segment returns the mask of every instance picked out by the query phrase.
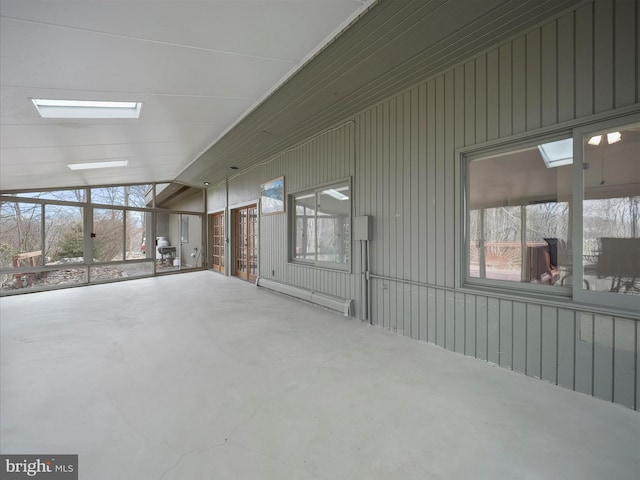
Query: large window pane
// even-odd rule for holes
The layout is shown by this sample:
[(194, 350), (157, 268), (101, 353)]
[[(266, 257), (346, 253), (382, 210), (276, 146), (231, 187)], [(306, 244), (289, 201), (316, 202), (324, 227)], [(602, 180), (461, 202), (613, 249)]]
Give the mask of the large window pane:
[(145, 258), (145, 253), (143, 244), (146, 240), (146, 225), (145, 218), (147, 214), (141, 211), (127, 211), (126, 214), (127, 221), (126, 228), (127, 241), (126, 243), (127, 247), (126, 256), (126, 260)]
[(156, 232), (157, 236), (155, 241), (156, 247), (156, 272), (162, 272), (178, 270), (180, 267), (180, 256), (181, 250), (180, 246), (181, 224), (181, 215), (177, 214), (157, 213)]
[(113, 187), (97, 188), (91, 189), (91, 202), (95, 204), (100, 204), (121, 206), (125, 206), (125, 191), (123, 186), (111, 186)]
[(55, 288), (65, 286), (74, 286), (81, 285), (86, 283), (86, 267), (75, 266), (77, 267), (61, 267), (58, 269), (34, 270), (27, 272), (21, 272), (7, 273), (1, 276), (0, 291), (4, 293), (14, 291), (25, 292), (29, 290)]
[(149, 261), (142, 262), (129, 262), (115, 263), (108, 265), (98, 265), (90, 267), (90, 279), (91, 283), (98, 283), (121, 279), (149, 276), (153, 274), (153, 262)]
[(295, 245), (293, 254), (293, 258), (297, 260), (306, 260), (315, 261), (315, 194), (311, 193), (294, 197), (295, 225)]
[(203, 251), (202, 238), (202, 217), (198, 215), (192, 215), (182, 214), (180, 220), (180, 267), (183, 269), (202, 267), (202, 255)]
[(318, 251), (317, 260), (322, 262), (341, 263), (348, 263), (350, 239), (350, 196), (349, 185), (323, 190), (318, 193), (317, 228), (317, 239)]
[(141, 185), (121, 186), (114, 186), (99, 188), (91, 188), (91, 202), (95, 204), (101, 204), (118, 206), (145, 207), (146, 201), (146, 196), (150, 189), (150, 185), (142, 184)]
[(93, 251), (94, 261), (101, 262), (109, 262), (113, 261), (124, 260), (124, 212), (120, 210), (110, 209), (94, 209), (93, 220), (93, 231), (96, 235), (93, 239)]
[(142, 208), (146, 206), (147, 196), (151, 189), (151, 186), (147, 184), (142, 184), (140, 185), (133, 185), (124, 187), (125, 191), (125, 205), (132, 207), (137, 207)]
[[(42, 205), (17, 202), (4, 202), (0, 203), (0, 269), (20, 269), (13, 273), (0, 273), (0, 286), (1, 290), (32, 286), (38, 276), (32, 269), (43, 264), (42, 231)], [(23, 276), (21, 269), (27, 269)]]
[(45, 253), (48, 265), (76, 263), (80, 263), (84, 262), (84, 222), (83, 207), (68, 206), (51, 204), (45, 205)]
[(582, 286), (583, 290), (606, 292), (628, 295), (640, 295), (640, 127), (601, 131), (583, 138), (584, 166), (583, 236), (582, 264), (584, 281)]
[(468, 167), (468, 222), (467, 227), (468, 249), (468, 274), (470, 278), (550, 285), (565, 285), (571, 283), (571, 244), (569, 231), (571, 187), (572, 141), (567, 139), (540, 144), (499, 155), (489, 156), (470, 161)]
[(291, 254), (292, 260), (302, 261), (330, 266), (349, 265), (351, 253), (351, 192), (348, 184), (341, 184), (294, 195), (291, 200), (294, 213), (292, 220), (293, 250)]
[[(33, 252), (42, 252), (42, 205), (18, 202), (1, 202), (0, 207), (1, 214), (0, 219), (0, 253), (2, 257), (2, 268), (14, 266), (17, 255)], [(35, 264), (42, 264), (42, 259), (38, 257)], [(23, 259), (19, 259), (21, 264)]]
[(44, 200), (54, 200), (70, 202), (86, 202), (86, 189), (82, 188), (83, 189), (70, 189), (46, 191), (30, 192), (22, 192), (3, 194), (4, 195), (9, 195)]

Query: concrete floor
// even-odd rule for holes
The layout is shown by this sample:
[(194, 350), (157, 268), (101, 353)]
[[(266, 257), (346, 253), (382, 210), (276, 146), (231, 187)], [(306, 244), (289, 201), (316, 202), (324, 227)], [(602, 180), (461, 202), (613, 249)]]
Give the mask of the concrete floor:
[(80, 480), (296, 479), (565, 479), (640, 479), (640, 413), (385, 331), (212, 272), (193, 273), (4, 298), (0, 299), (1, 329), (1, 453), (78, 453)]

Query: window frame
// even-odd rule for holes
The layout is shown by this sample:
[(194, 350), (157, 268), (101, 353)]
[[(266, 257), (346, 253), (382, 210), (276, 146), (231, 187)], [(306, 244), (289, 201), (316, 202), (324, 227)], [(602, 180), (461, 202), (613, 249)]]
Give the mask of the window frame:
[(525, 282), (517, 282), (505, 280), (470, 277), (470, 254), (468, 246), (470, 245), (470, 222), (471, 210), (469, 209), (470, 179), (469, 171), (471, 162), (483, 158), (512, 154), (531, 149), (538, 145), (565, 139), (573, 138), (570, 130), (565, 129), (557, 132), (534, 136), (513, 142), (505, 142), (497, 145), (465, 151), (460, 151), (461, 175), (460, 187), (461, 191), (457, 198), (461, 198), (461, 226), (460, 242), (458, 243), (461, 247), (461, 259), (459, 272), (460, 278), (458, 286), (471, 288), (479, 290), (507, 290), (515, 294), (543, 295), (555, 298), (569, 298), (572, 290), (570, 286), (538, 284)]
[[(353, 220), (353, 186), (351, 176), (343, 179), (317, 185), (313, 187), (302, 189), (292, 192), (287, 195), (287, 204), (290, 205), (288, 219), (288, 261), (290, 264), (306, 266), (323, 269), (335, 270), (343, 272), (352, 272), (353, 258), (353, 236), (352, 232)], [(338, 188), (348, 186), (350, 194), (349, 201), (349, 214), (350, 236), (349, 240), (350, 252), (347, 263), (340, 263), (323, 261), (317, 259), (317, 247), (318, 243), (316, 226), (314, 239), (315, 253), (315, 260), (309, 260), (297, 259), (295, 255), (297, 228), (297, 204), (295, 198), (300, 195), (313, 194), (316, 202), (315, 217), (317, 223), (317, 203), (318, 193), (329, 188)]]
[[(27, 292), (49, 290), (86, 285), (93, 283), (107, 283), (121, 280), (116, 278), (93, 280), (91, 271), (94, 267), (142, 264), (152, 264), (151, 273), (133, 277), (137, 278), (175, 273), (173, 271), (161, 272), (157, 270), (157, 248), (146, 248), (149, 255), (142, 258), (127, 258), (128, 239), (127, 235), (128, 215), (135, 212), (150, 216), (142, 221), (150, 228), (145, 231), (146, 238), (150, 239), (148, 246), (152, 245), (156, 236), (159, 214), (173, 214), (199, 217), (202, 226), (201, 243), (203, 249), (206, 244), (205, 225), (206, 214), (204, 206), (202, 211), (196, 211), (158, 207), (156, 203), (156, 194), (159, 183), (148, 184), (113, 184), (89, 186), (76, 186), (45, 189), (0, 190), (0, 202), (29, 204), (40, 207), (41, 216), (40, 247), (43, 253), (38, 265), (33, 267), (0, 267), (0, 275), (12, 275), (17, 272), (34, 273), (52, 271), (69, 268), (76, 269), (84, 269), (85, 273), (82, 281), (75, 283), (30, 288)], [(47, 211), (50, 206), (81, 208), (83, 236), (82, 242), (83, 252), (82, 261), (65, 263), (63, 266), (46, 264), (44, 253), (47, 249)], [(123, 255), (122, 259), (103, 261), (95, 261), (93, 253), (94, 239), (91, 235), (94, 230), (94, 210), (111, 210), (122, 212), (122, 226), (123, 236), (122, 243)], [(124, 187), (147, 185), (145, 200), (149, 200), (149, 206), (123, 205), (96, 202), (92, 197), (91, 192), (98, 188)], [(23, 293), (21, 289), (0, 290), (0, 297)], [(69, 199), (60, 199), (55, 196), (69, 195)], [(73, 198), (73, 196), (82, 192), (81, 199)], [(178, 268), (183, 272), (193, 268)], [(204, 261), (200, 260), (203, 264), (195, 269), (205, 267)], [(169, 186), (170, 182), (165, 182), (161, 184)]]
[(580, 267), (574, 269), (573, 298), (577, 302), (605, 307), (632, 311), (636, 313), (640, 312), (640, 295), (621, 295), (616, 293), (583, 289), (584, 271), (582, 267), (584, 231), (583, 216), (584, 188), (584, 173), (585, 167), (584, 158), (583, 139), (606, 130), (619, 128), (640, 126), (640, 114), (636, 114), (598, 122), (594, 122), (584, 126), (578, 127), (573, 130), (574, 165), (573, 178), (573, 191), (575, 207), (572, 220), (575, 243), (581, 247), (573, 250), (573, 264)]
[[(458, 215), (456, 237), (459, 264), (456, 270), (456, 288), (497, 293), (535, 299), (546, 299), (550, 301), (569, 302), (572, 306), (580, 305), (618, 312), (623, 315), (630, 313), (635, 316), (640, 312), (640, 298), (636, 295), (624, 295), (608, 292), (601, 292), (582, 289), (583, 277), (582, 259), (583, 245), (583, 206), (584, 194), (583, 157), (582, 140), (590, 134), (599, 133), (604, 130), (637, 126), (640, 122), (640, 113), (636, 110), (616, 112), (612, 112), (537, 130), (462, 148), (456, 149), (456, 198), (459, 203), (456, 211)], [(540, 144), (562, 139), (572, 138), (574, 155), (571, 176), (572, 185), (570, 203), (571, 207), (569, 231), (573, 244), (581, 246), (572, 250), (572, 285), (563, 287), (488, 279), (472, 278), (469, 274), (469, 230), (470, 212), (468, 203), (469, 199), (469, 165), (472, 160), (519, 151)]]

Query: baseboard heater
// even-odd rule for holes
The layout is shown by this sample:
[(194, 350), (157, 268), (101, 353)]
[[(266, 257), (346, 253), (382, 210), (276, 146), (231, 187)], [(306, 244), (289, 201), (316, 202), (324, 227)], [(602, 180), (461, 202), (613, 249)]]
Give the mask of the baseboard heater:
[(352, 300), (319, 293), (294, 286), (259, 277), (256, 281), (257, 286), (263, 287), (294, 297), (334, 310), (341, 312), (346, 316), (350, 316), (352, 309)]

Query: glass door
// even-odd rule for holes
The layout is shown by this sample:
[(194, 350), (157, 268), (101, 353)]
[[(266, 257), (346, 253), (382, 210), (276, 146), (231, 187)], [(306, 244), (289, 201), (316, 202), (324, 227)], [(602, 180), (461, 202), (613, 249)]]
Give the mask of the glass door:
[(224, 212), (220, 212), (212, 215), (210, 221), (210, 233), (211, 237), (210, 241), (211, 249), (211, 264), (213, 270), (223, 273), (224, 269), (225, 239), (224, 235), (225, 233), (224, 223), (225, 217)]
[(257, 230), (258, 206), (254, 206), (247, 209), (247, 229), (248, 257), (249, 261), (248, 270), (248, 279), (253, 282), (257, 277), (258, 259)]
[(251, 281), (256, 280), (258, 259), (257, 250), (257, 205), (234, 210), (235, 243), (234, 268), (235, 275), (246, 280)]

